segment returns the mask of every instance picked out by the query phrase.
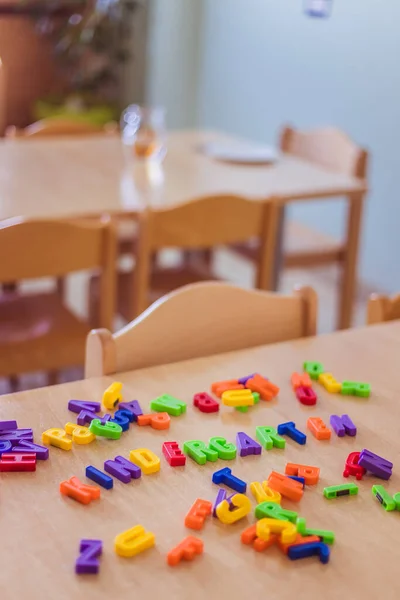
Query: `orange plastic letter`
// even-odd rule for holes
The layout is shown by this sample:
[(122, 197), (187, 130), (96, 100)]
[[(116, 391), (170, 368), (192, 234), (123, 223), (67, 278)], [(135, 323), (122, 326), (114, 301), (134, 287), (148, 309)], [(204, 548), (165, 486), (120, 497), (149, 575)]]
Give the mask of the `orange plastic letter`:
[(244, 389), (244, 385), (239, 384), (237, 378), (236, 380), (232, 380), (216, 382), (212, 384), (211, 389), (214, 394), (218, 397), (221, 398), (224, 391), (236, 390), (240, 389)]
[(203, 528), (206, 517), (212, 513), (212, 503), (208, 501), (200, 499), (197, 499), (186, 516), (185, 521), (185, 526), (192, 529), (199, 530)]
[(325, 424), (321, 418), (317, 417), (310, 417), (307, 422), (307, 426), (313, 434), (318, 440), (329, 440), (331, 437), (331, 431)]
[(77, 477), (73, 477), (68, 480), (60, 483), (60, 490), (61, 494), (68, 496), (83, 504), (89, 504), (92, 500), (100, 498), (100, 488), (96, 486), (89, 485), (83, 484)]
[(142, 414), (137, 417), (137, 422), (139, 426), (146, 426), (150, 425), (153, 429), (160, 430), (169, 429), (171, 419), (169, 414), (165, 412), (160, 413)]
[(313, 485), (317, 484), (319, 479), (320, 469), (317, 467), (310, 466), (292, 463), (287, 463), (285, 470), (285, 474), (292, 475), (304, 478), (307, 485)]
[(170, 566), (174, 566), (178, 564), (182, 559), (189, 561), (193, 560), (197, 554), (202, 554), (204, 546), (203, 541), (193, 536), (189, 536), (168, 553), (167, 557), (167, 561)]
[(308, 373), (304, 373), (300, 374), (296, 372), (292, 374), (291, 379), (291, 383), (294, 390), (295, 390), (299, 387), (312, 387), (312, 384), (311, 379)]
[(279, 473), (273, 471), (270, 476), (268, 480), (268, 486), (272, 489), (279, 492), (283, 496), (294, 501), (298, 501), (302, 498), (303, 494), (303, 488), (301, 483), (291, 479), (288, 477)]
[(261, 398), (266, 401), (272, 400), (279, 392), (279, 388), (270, 381), (261, 376), (257, 374), (252, 378), (246, 381), (246, 388), (251, 390), (251, 391), (259, 393)]

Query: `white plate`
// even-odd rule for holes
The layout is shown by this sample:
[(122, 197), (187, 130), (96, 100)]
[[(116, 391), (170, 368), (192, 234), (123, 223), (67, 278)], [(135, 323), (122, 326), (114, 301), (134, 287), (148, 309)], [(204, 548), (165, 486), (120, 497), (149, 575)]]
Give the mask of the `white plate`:
[(210, 142), (203, 145), (201, 149), (203, 153), (212, 158), (229, 162), (255, 164), (262, 164), (274, 162), (277, 158), (277, 152), (273, 147), (249, 143), (243, 142), (245, 143)]

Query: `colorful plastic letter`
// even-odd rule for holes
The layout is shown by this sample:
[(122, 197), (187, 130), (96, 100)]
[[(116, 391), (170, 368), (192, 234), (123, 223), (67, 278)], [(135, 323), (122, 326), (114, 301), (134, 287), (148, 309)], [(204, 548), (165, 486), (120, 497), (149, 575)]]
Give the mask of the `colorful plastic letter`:
[(325, 564), (329, 562), (330, 552), (329, 546), (322, 542), (315, 542), (311, 543), (297, 545), (293, 545), (288, 548), (288, 556), (291, 560), (295, 560), (312, 556), (319, 556), (321, 563)]
[(141, 469), (137, 465), (132, 462), (121, 456), (116, 456), (114, 460), (105, 461), (104, 466), (104, 470), (126, 484), (130, 482), (132, 478), (133, 479), (137, 479), (141, 477)]
[(58, 428), (51, 428), (42, 433), (42, 440), (45, 445), (51, 445), (60, 448), (64, 450), (71, 450), (72, 446), (72, 439), (68, 438), (66, 433), (64, 429)]
[(307, 373), (308, 373), (311, 378), (311, 379), (318, 380), (319, 376), (324, 373), (324, 369), (323, 365), (319, 362), (308, 361), (303, 363), (303, 370)]
[(307, 435), (301, 432), (302, 431), (297, 430), (294, 422), (288, 422), (278, 425), (277, 432), (281, 435), (286, 435), (292, 439), (300, 445), (304, 445), (306, 443)]
[(301, 374), (294, 372), (291, 377), (291, 383), (294, 390), (295, 390), (299, 387), (312, 387), (312, 384), (311, 379), (308, 373), (301, 373)]
[(310, 466), (293, 463), (287, 463), (285, 470), (285, 475), (292, 475), (302, 477), (307, 485), (313, 485), (317, 484), (319, 479), (320, 469), (317, 467)]
[(302, 484), (289, 478), (288, 477), (277, 472), (273, 471), (269, 477), (268, 482), (268, 486), (274, 490), (278, 492), (283, 496), (291, 500), (295, 501), (299, 501), (302, 497), (304, 492)]
[(396, 503), (392, 496), (388, 493), (382, 485), (373, 485), (372, 488), (372, 493), (377, 499), (386, 511), (392, 511), (396, 509)]
[(174, 566), (178, 564), (181, 560), (192, 561), (196, 555), (202, 554), (204, 546), (203, 541), (193, 536), (189, 536), (183, 540), (183, 541), (170, 551), (167, 555), (167, 562), (170, 566)]
[(232, 475), (231, 468), (225, 467), (213, 473), (212, 479), (213, 483), (218, 484), (218, 485), (223, 484), (241, 494), (246, 493), (247, 484), (243, 481), (236, 477)]
[(86, 466), (86, 477), (106, 489), (113, 489), (113, 478), (108, 475), (104, 473), (96, 468), (92, 466)]
[(215, 499), (213, 507), (213, 516), (216, 517), (216, 509), (219, 504), (224, 500), (227, 500), (230, 504), (230, 501), (234, 494), (232, 494), (229, 498), (225, 489), (221, 488), (220, 488), (217, 493), (216, 499)]
[[(47, 460), (49, 456), (49, 449), (43, 446), (35, 444), (32, 442), (24, 441), (20, 441), (18, 446), (12, 447), (12, 453), (34, 453), (37, 460)], [(0, 441), (0, 454), (2, 453), (1, 446), (2, 443)], [(11, 445), (11, 442), (3, 442)]]
[(122, 393), (122, 383), (118, 382), (114, 382), (104, 391), (102, 399), (103, 406), (107, 409), (113, 409), (123, 400)]
[(155, 537), (153, 533), (145, 531), (144, 527), (140, 525), (137, 525), (132, 528), (116, 536), (114, 543), (115, 547), (115, 552), (120, 556), (129, 558), (135, 556), (143, 551), (152, 547), (155, 545)]
[(264, 481), (263, 480), (262, 485), (264, 492), (267, 497), (265, 501), (272, 502), (274, 502), (280, 504), (281, 500), (281, 494), (277, 491), (269, 487), (268, 481)]
[(70, 422), (65, 425), (65, 429), (66, 433), (72, 436), (72, 440), (77, 444), (81, 445), (85, 445), (90, 443), (95, 440), (95, 436), (88, 428), (84, 426), (80, 426), (75, 423)]
[(344, 381), (343, 380), (341, 390), (341, 394), (346, 395), (353, 395), (359, 397), (369, 397), (371, 392), (371, 388), (370, 384), (360, 382)]
[(15, 420), (9, 420), (7, 421), (0, 421), (0, 432), (8, 431), (12, 431), (17, 429), (18, 428), (17, 421)]
[(0, 472), (31, 472), (36, 471), (36, 454), (32, 453), (26, 453), (26, 452), (22, 454), (3, 453), (0, 458)]
[(33, 429), (17, 429), (15, 430), (6, 430), (0, 431), (0, 441), (9, 441), (13, 443), (19, 444), (21, 440), (33, 442)]
[(330, 423), (335, 432), (339, 437), (343, 437), (344, 435), (355, 436), (357, 432), (357, 429), (353, 422), (348, 415), (343, 415), (340, 417), (337, 415), (331, 415), (330, 419)]
[(329, 393), (339, 393), (341, 390), (341, 383), (336, 380), (332, 373), (324, 373), (320, 375), (319, 374), (318, 381)]
[(208, 394), (204, 392), (205, 393), (199, 393), (195, 394), (193, 399), (193, 403), (201, 412), (208, 413), (219, 412), (219, 403), (215, 400)]
[(252, 378), (246, 381), (246, 388), (251, 390), (251, 391), (259, 393), (261, 398), (266, 401), (269, 401), (276, 397), (280, 391), (278, 386), (274, 385), (271, 381), (265, 378), (258, 374), (257, 374)]
[(134, 419), (133, 415), (130, 411), (122, 409), (119, 409), (115, 412), (114, 416), (111, 420), (111, 422), (114, 422), (121, 426), (121, 427), (123, 431), (127, 431), (129, 429), (130, 423), (132, 423)]
[(366, 469), (359, 465), (360, 452), (353, 452), (348, 455), (346, 460), (345, 467), (343, 474), (344, 477), (349, 477), (349, 475), (355, 475), (357, 480), (361, 480), (363, 476), (366, 472)]
[(232, 524), (243, 518), (249, 514), (251, 510), (251, 501), (243, 494), (234, 494), (230, 501), (224, 500), (216, 506), (216, 514), (219, 520), (225, 524)]
[(102, 425), (100, 419), (93, 419), (90, 424), (89, 428), (91, 432), (97, 436), (101, 436), (110, 439), (120, 439), (122, 432), (122, 427), (117, 423), (110, 421), (108, 421)]
[(255, 498), (258, 505), (259, 504), (268, 501), (268, 497), (263, 488), (262, 484), (259, 482), (250, 482), (250, 490)]
[(170, 425), (171, 418), (167, 412), (162, 412), (158, 413), (144, 414), (138, 416), (137, 420), (138, 426), (145, 426), (150, 425), (154, 429), (158, 430), (162, 430), (169, 429)]
[[(9, 441), (0, 441), (0, 455), (4, 453), (9, 453), (12, 449), (12, 443)], [(27, 452), (26, 448), (23, 452)], [(48, 448), (47, 451), (48, 453)]]
[[(235, 409), (236, 411), (244, 413), (248, 412), (251, 407), (249, 406), (236, 406)], [(252, 394), (254, 401), (254, 405), (259, 403), (260, 399), (260, 394), (256, 393), (257, 392), (252, 392)]]
[(205, 464), (207, 461), (214, 462), (218, 460), (218, 453), (210, 448), (203, 442), (199, 440), (192, 440), (184, 443), (183, 448), (184, 452), (196, 462), (201, 465)]
[(348, 484), (339, 485), (335, 486), (331, 486), (324, 488), (323, 492), (325, 497), (329, 499), (336, 498), (341, 496), (354, 495), (358, 495), (358, 486), (352, 482)]
[(321, 418), (317, 417), (310, 417), (307, 422), (307, 426), (310, 430), (316, 439), (321, 440), (329, 440), (331, 437), (331, 431), (325, 424)]
[(311, 387), (299, 386), (296, 390), (296, 396), (300, 403), (307, 406), (311, 406), (316, 404), (317, 400), (317, 395)]
[(100, 412), (101, 408), (100, 402), (73, 400), (68, 401), (68, 410), (78, 414), (83, 410), (96, 413)]
[(245, 386), (248, 380), (253, 378), (257, 375), (258, 375), (257, 373), (253, 373), (253, 374), (248, 375), (238, 379), (238, 383)]
[(266, 450), (270, 450), (274, 447), (281, 449), (285, 449), (286, 440), (278, 434), (277, 429), (273, 427), (257, 426), (256, 429), (256, 438)]
[(236, 442), (238, 446), (240, 455), (242, 457), (252, 455), (260, 455), (262, 450), (262, 446), (253, 439), (243, 432), (238, 432), (236, 438)]
[(335, 534), (331, 531), (318, 530), (314, 529), (306, 528), (306, 521), (303, 517), (299, 517), (296, 524), (298, 532), (303, 536), (308, 536), (315, 535), (319, 537), (321, 541), (327, 544), (333, 544), (335, 539)]
[(392, 474), (393, 463), (377, 455), (366, 449), (361, 451), (359, 459), (359, 465), (360, 465), (377, 477), (382, 478), (380, 479), (388, 480)]
[(257, 519), (270, 518), (287, 521), (294, 523), (296, 523), (298, 517), (298, 513), (288, 510), (282, 508), (278, 503), (270, 502), (263, 502), (256, 507), (255, 511), (255, 515)]
[(186, 403), (168, 394), (164, 394), (151, 402), (150, 404), (150, 408), (155, 411), (160, 412), (166, 412), (170, 415), (174, 416), (178, 416), (186, 412)]
[(99, 571), (100, 563), (98, 558), (102, 553), (102, 540), (81, 540), (80, 545), (80, 554), (75, 564), (75, 570), (76, 574), (97, 574)]
[(253, 406), (255, 402), (252, 393), (249, 389), (243, 389), (241, 390), (228, 390), (223, 393), (221, 398), (223, 404), (227, 406), (234, 407)]
[(231, 380), (216, 382), (211, 385), (211, 390), (217, 397), (221, 398), (223, 393), (223, 392), (231, 390), (237, 390), (244, 389), (244, 385), (239, 383), (237, 379), (233, 379), (235, 380)]
[(290, 543), (295, 541), (297, 533), (296, 525), (287, 521), (268, 518), (262, 518), (256, 525), (256, 531), (257, 537), (267, 541), (269, 540), (271, 533), (280, 534), (280, 540), (284, 543)]
[(76, 477), (71, 477), (68, 481), (60, 482), (60, 492), (64, 495), (70, 497), (79, 502), (83, 504), (89, 504), (92, 500), (100, 498), (100, 489), (96, 486), (88, 485), (84, 484)]
[(187, 514), (185, 518), (185, 526), (192, 529), (199, 530), (203, 529), (204, 523), (207, 517), (211, 515), (212, 511), (212, 503), (208, 501), (200, 499), (197, 499)]
[(398, 510), (400, 510), (400, 492), (397, 492), (397, 493), (393, 495), (393, 499), (395, 502), (397, 511)]
[(145, 475), (156, 473), (160, 470), (160, 461), (159, 457), (150, 450), (143, 448), (138, 449), (130, 451), (130, 460), (142, 469)]
[(265, 550), (269, 547), (273, 545), (277, 542), (278, 536), (274, 534), (270, 535), (270, 537), (268, 541), (262, 539), (257, 537), (256, 528), (256, 523), (242, 532), (241, 537), (242, 543), (249, 545), (253, 545), (254, 550), (261, 552)]
[(119, 405), (119, 409), (122, 410), (126, 410), (130, 412), (133, 416), (133, 421), (137, 421), (138, 416), (142, 415), (144, 413), (143, 412), (138, 401), (136, 400), (132, 400), (134, 401), (126, 402), (121, 402)]
[(162, 448), (163, 453), (170, 466), (174, 467), (179, 466), (184, 466), (186, 463), (186, 457), (181, 451), (177, 442), (164, 442)]
[(288, 551), (290, 547), (297, 546), (314, 542), (320, 542), (320, 540), (318, 536), (306, 536), (304, 537), (300, 534), (298, 532), (295, 541), (290, 543), (291, 544), (285, 544), (278, 540), (278, 544), (282, 551), (286, 554), (288, 554)]
[(111, 415), (109, 414), (105, 414), (105, 415), (101, 417), (92, 411), (82, 410), (79, 414), (77, 418), (77, 424), (83, 426), (87, 424), (90, 424), (93, 420), (98, 419), (103, 424), (110, 420), (111, 419)]
[(222, 437), (214, 437), (209, 440), (209, 447), (217, 452), (219, 458), (225, 460), (233, 460), (236, 456), (237, 451), (236, 446), (232, 443), (227, 443), (226, 439)]

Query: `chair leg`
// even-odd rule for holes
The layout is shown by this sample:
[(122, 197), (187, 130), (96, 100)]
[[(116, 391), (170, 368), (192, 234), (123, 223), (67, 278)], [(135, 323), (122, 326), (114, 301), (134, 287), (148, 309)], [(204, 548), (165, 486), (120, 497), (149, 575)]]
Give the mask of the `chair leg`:
[(272, 285), (269, 289), (272, 291), (278, 291), (280, 283), (280, 278), (283, 267), (283, 243), (284, 237), (285, 215), (286, 209), (284, 205), (276, 207), (277, 215), (276, 244), (275, 246), (274, 261), (272, 277)]
[(338, 329), (346, 329), (351, 327), (357, 282), (357, 269), (360, 233), (364, 195), (363, 191), (348, 195), (348, 201), (349, 205), (348, 210), (347, 229), (343, 267), (342, 279), (340, 293), (338, 324)]
[(18, 376), (12, 375), (8, 377), (8, 379), (11, 391), (11, 393), (14, 393), (18, 391), (18, 388), (19, 380)]
[(55, 371), (49, 371), (47, 375), (48, 381), (48, 386), (57, 385), (58, 381), (58, 375), (59, 375), (58, 371), (54, 370)]

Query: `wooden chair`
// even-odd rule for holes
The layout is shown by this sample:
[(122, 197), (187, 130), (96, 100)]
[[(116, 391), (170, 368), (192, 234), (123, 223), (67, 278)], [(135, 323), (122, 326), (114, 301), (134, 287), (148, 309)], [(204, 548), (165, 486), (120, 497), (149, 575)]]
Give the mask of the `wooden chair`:
[(367, 324), (376, 324), (400, 319), (400, 295), (397, 295), (391, 298), (387, 296), (374, 294), (370, 298), (367, 309)]
[(299, 288), (292, 297), (273, 293), (242, 289), (223, 282), (207, 282), (185, 286), (161, 298), (136, 319), (114, 335), (105, 329), (93, 330), (87, 338), (85, 376), (90, 377), (106, 375), (220, 353), (315, 335), (317, 314), (317, 296), (312, 288)]
[[(139, 215), (137, 239), (133, 241), (136, 253), (136, 262), (134, 272), (120, 273), (118, 277), (118, 313), (130, 321), (148, 307), (153, 301), (172, 290), (191, 283), (216, 279), (208, 261), (203, 260), (202, 253), (195, 254), (192, 260), (176, 268), (163, 268), (157, 265), (153, 259), (155, 254), (164, 248), (177, 248), (183, 251), (212, 249), (219, 245), (223, 245), (255, 238), (259, 239), (259, 254), (257, 263), (257, 277), (256, 286), (261, 289), (266, 288), (272, 266), (276, 227), (275, 206), (273, 202), (256, 202), (237, 196), (221, 196), (202, 197), (176, 207), (157, 210), (146, 210)], [(91, 294), (92, 304), (90, 313), (95, 315), (98, 290), (95, 279), (92, 279)]]
[[(312, 248), (293, 247), (293, 240), (288, 240), (289, 248), (285, 250), (282, 259), (282, 265), (278, 265), (272, 288), (277, 289), (279, 282), (279, 267), (300, 268), (306, 268), (334, 264), (338, 264), (342, 271), (342, 280), (339, 285), (340, 305), (338, 323), (339, 328), (345, 328), (350, 326), (356, 283), (356, 269), (364, 194), (354, 193), (348, 200), (348, 211), (345, 236), (345, 241), (338, 244), (321, 245), (317, 244)], [(333, 128), (327, 128), (306, 132), (299, 131), (289, 127), (284, 127), (280, 137), (280, 147), (281, 151), (316, 164), (330, 170), (364, 180), (367, 178), (368, 155), (367, 151), (359, 147), (342, 132)], [(254, 260), (257, 250), (257, 244), (236, 249), (241, 255)], [(278, 218), (280, 224), (278, 237), (282, 237), (284, 214), (284, 206), (282, 206)], [(277, 245), (283, 244), (281, 238)]]
[(16, 128), (15, 126), (9, 126), (6, 130), (5, 137), (11, 139), (32, 139), (46, 137), (87, 135), (110, 134), (115, 133), (118, 129), (117, 123), (109, 123), (103, 126), (99, 126), (86, 122), (78, 121), (64, 117), (53, 117), (38, 121), (30, 125), (23, 129)]
[[(109, 222), (77, 223), (50, 221), (11, 220), (0, 223), (0, 283), (45, 277), (63, 277), (70, 273), (88, 269), (100, 269), (100, 281), (101, 291), (99, 309), (99, 323), (111, 329), (115, 306), (115, 267), (116, 245), (114, 229)], [(73, 314), (64, 304), (59, 292), (29, 294), (3, 292), (0, 296), (0, 376), (13, 378), (25, 372), (43, 371), (52, 372), (71, 366), (84, 365), (85, 339), (90, 328), (88, 324)]]

